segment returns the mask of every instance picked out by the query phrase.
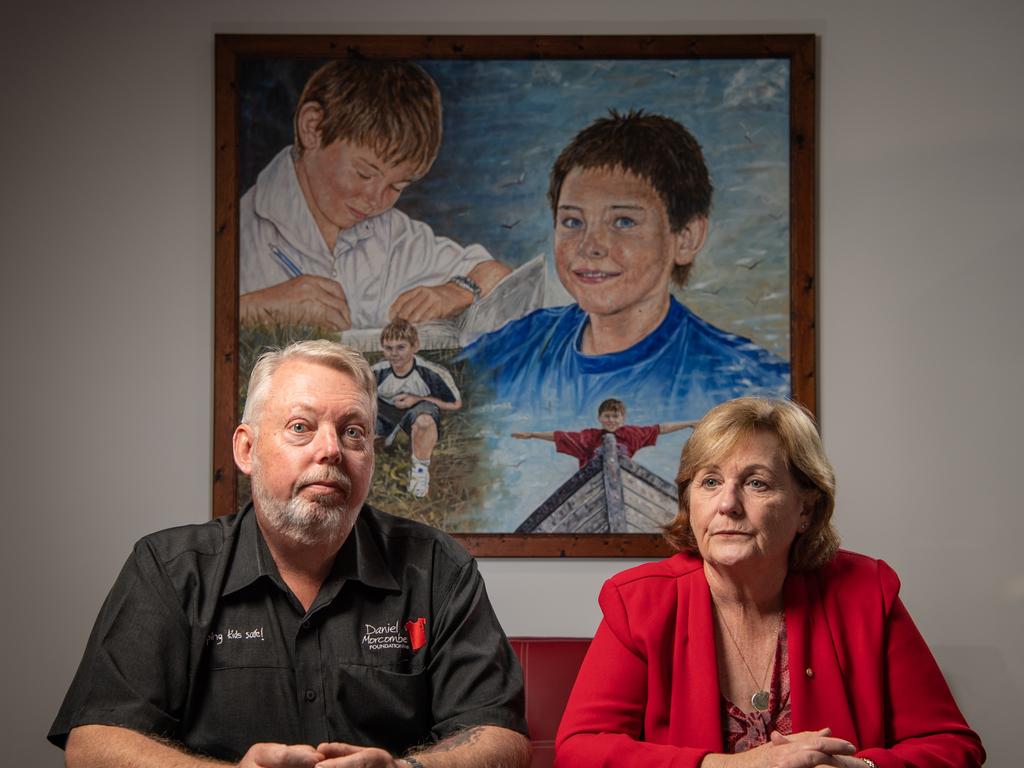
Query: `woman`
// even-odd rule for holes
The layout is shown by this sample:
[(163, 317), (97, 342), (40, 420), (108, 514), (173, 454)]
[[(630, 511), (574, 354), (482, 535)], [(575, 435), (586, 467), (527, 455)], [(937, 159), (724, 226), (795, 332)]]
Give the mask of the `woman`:
[(934, 659), (898, 597), (899, 579), (884, 562), (841, 550), (831, 521), (836, 483), (812, 419), (801, 407), (786, 401), (742, 397), (717, 406), (700, 421), (684, 448), (678, 477), (679, 513), (666, 530), (666, 538), (680, 553), (664, 561), (632, 568), (608, 580), (599, 596), (604, 618), (582, 667), (567, 706), (556, 741), (556, 766), (700, 766), (704, 768), (766, 768), (938, 766), (969, 768), (985, 761), (980, 739), (965, 723)]

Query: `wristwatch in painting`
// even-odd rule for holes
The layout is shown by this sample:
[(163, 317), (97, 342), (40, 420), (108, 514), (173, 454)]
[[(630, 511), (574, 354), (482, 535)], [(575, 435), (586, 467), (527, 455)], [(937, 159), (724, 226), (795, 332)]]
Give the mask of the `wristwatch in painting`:
[(480, 287), (474, 280), (467, 276), (453, 276), (448, 282), (466, 290), (472, 292), (472, 302), (479, 300), (482, 292)]

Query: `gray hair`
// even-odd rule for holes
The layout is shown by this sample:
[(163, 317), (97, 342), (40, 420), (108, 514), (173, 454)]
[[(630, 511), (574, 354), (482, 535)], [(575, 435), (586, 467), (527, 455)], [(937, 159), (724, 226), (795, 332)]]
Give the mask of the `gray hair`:
[(357, 350), (339, 343), (322, 339), (295, 342), (283, 348), (272, 349), (262, 354), (257, 360), (250, 375), (246, 399), (241, 422), (258, 429), (258, 418), (267, 395), (273, 374), (285, 363), (291, 360), (300, 360), (322, 365), (352, 376), (361, 390), (367, 395), (371, 409), (371, 424), (375, 423), (377, 410), (376, 379), (367, 361)]

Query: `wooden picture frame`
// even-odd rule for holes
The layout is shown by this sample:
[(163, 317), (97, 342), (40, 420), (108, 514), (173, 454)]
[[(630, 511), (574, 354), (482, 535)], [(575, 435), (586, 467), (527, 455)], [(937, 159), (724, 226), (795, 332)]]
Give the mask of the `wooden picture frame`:
[[(217, 35), (215, 42), (215, 337), (214, 342), (213, 515), (236, 512), (241, 486), (232, 458), (231, 437), (240, 413), (239, 250), (239, 208), (241, 196), (254, 181), (254, 169), (268, 158), (251, 149), (253, 132), (263, 124), (242, 114), (250, 68), (288, 66), (303, 72), (333, 58), (409, 59), (444, 72), (472, 65), (477, 72), (500, 66), (522, 73), (525, 67), (569, 91), (573, 88), (571, 73), (585, 72), (590, 82), (608, 72), (608, 106), (639, 107), (658, 112), (659, 103), (632, 104), (621, 83), (673, 92), (685, 82), (689, 92), (703, 92), (734, 70), (729, 89), (743, 80), (742, 96), (718, 99), (724, 110), (731, 104), (750, 116), (770, 102), (777, 111), (772, 124), (782, 143), (773, 147), (783, 166), (772, 171), (781, 183), (759, 187), (781, 197), (770, 210), (786, 270), (776, 274), (777, 292), (759, 289), (768, 301), (789, 301), (776, 337), (780, 356), (788, 358), (792, 398), (817, 411), (815, 314), (816, 208), (816, 38), (812, 35), (617, 36), (359, 36)], [(451, 530), (475, 556), (530, 557), (569, 556), (602, 557), (652, 557), (670, 553), (659, 533), (525, 533)], [(723, 189), (716, 175), (714, 158), (753, 150), (759, 143), (758, 129), (724, 114), (715, 125), (732, 126), (719, 148), (695, 130), (708, 155), (717, 194), (750, 194), (742, 183)], [(539, 159), (500, 157), (501, 145), (489, 152), (494, 168), (505, 162), (510, 187), (527, 174), (546, 176), (552, 159), (568, 137), (550, 143)], [(271, 94), (279, 106), (275, 129), (278, 143), (288, 142), (295, 92), (284, 87)], [(459, 134), (448, 125), (448, 94), (441, 83), (446, 123), (441, 156), (422, 184), (438, 175), (438, 185), (446, 181), (440, 166), (450, 143), (457, 158)], [(529, 227), (552, 217), (542, 194), (536, 194), (536, 213), (525, 207)], [(734, 259), (729, 266), (732, 275), (758, 267), (757, 255)], [(519, 219), (498, 222), (508, 233), (519, 229)], [(444, 221), (470, 220), (462, 207)], [(600, 114), (573, 117), (579, 129)], [(750, 162), (749, 174), (763, 173), (766, 163)], [(608, 472), (613, 473), (635, 463), (626, 459)], [(741, 323), (736, 333), (755, 338)], [(714, 306), (713, 287), (703, 297)], [(276, 140), (269, 136), (260, 140), (269, 146)], [(507, 182), (491, 179), (491, 189)], [(618, 77), (621, 68), (629, 69), (628, 77)], [(717, 206), (710, 215), (714, 229)], [(764, 99), (762, 105), (742, 101)], [(446, 225), (434, 225), (441, 235)]]

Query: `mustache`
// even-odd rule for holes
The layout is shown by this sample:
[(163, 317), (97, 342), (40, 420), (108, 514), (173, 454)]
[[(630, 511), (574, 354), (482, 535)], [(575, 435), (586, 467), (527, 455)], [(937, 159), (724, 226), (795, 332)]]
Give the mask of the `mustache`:
[(330, 483), (338, 485), (341, 491), (347, 495), (350, 491), (352, 486), (351, 480), (339, 467), (328, 465), (312, 470), (301, 477), (295, 484), (295, 493), (297, 493), (309, 485), (323, 483)]

